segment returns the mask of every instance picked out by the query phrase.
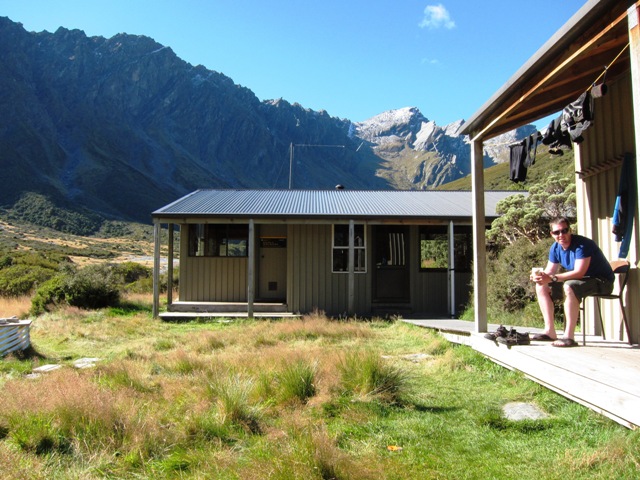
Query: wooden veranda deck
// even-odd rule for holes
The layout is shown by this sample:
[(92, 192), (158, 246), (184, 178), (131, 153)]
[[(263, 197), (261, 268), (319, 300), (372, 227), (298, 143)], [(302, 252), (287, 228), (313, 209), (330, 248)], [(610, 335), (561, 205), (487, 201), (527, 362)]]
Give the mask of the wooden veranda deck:
[[(529, 345), (508, 347), (486, 339), (482, 334), (475, 333), (474, 323), (457, 320), (419, 320), (405, 319), (406, 322), (438, 331), (450, 341), (469, 346), (504, 367), (521, 372), (528, 378), (629, 428), (640, 428), (640, 347), (623, 342), (604, 340), (600, 337), (586, 335), (586, 345), (582, 347), (581, 336), (575, 335), (581, 346), (572, 348), (559, 348), (551, 346), (549, 342), (533, 342)], [(537, 333), (539, 329), (514, 327), (520, 332)], [(499, 325), (488, 325), (488, 331), (494, 331)]]

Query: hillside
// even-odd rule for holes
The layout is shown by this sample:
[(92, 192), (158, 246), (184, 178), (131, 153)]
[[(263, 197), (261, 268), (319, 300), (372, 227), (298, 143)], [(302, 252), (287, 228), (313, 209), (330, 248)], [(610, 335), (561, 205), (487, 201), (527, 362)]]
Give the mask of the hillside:
[[(548, 148), (543, 145), (539, 145), (535, 163), (532, 167), (528, 169), (526, 182), (517, 183), (513, 182), (509, 179), (510, 168), (508, 162), (495, 165), (484, 170), (485, 190), (527, 190), (531, 185), (539, 182), (552, 172), (558, 172), (573, 178), (575, 173), (574, 156), (573, 150), (566, 150), (562, 156), (552, 155), (548, 153)], [(471, 176), (467, 176), (442, 185), (436, 189), (447, 190), (471, 190)]]

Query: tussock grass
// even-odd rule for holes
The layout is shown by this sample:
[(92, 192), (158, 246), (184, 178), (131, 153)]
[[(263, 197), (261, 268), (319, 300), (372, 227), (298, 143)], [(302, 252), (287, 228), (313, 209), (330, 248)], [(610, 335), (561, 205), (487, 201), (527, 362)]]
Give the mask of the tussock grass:
[[(572, 478), (634, 478), (640, 462), (639, 436), (489, 361), (466, 347), (454, 347), (432, 332), (397, 321), (330, 320), (318, 313), (295, 320), (171, 323), (153, 320), (143, 307), (136, 312), (64, 310), (36, 318), (31, 332), (34, 354), (22, 357), (9, 356), (0, 362), (0, 478), (137, 478), (152, 479), (195, 478), (290, 479), (559, 478), (569, 473)], [(506, 421), (501, 415), (501, 406), (510, 401), (531, 401), (550, 414), (550, 419), (525, 423)], [(33, 379), (26, 376), (34, 366), (57, 362), (63, 367)], [(100, 358), (94, 369), (73, 369), (73, 360), (87, 356)], [(428, 354), (413, 362), (406, 358), (417, 353)]]
[(345, 352), (338, 366), (341, 376), (342, 393), (351, 394), (361, 398), (376, 397), (388, 402), (399, 402), (406, 396), (410, 387), (411, 378), (408, 371), (383, 359), (380, 352), (366, 349)]
[(28, 319), (31, 306), (31, 299), (29, 296), (9, 297), (0, 296), (0, 318), (16, 316), (21, 319)]
[(293, 362), (284, 364), (280, 371), (276, 376), (280, 391), (280, 397), (283, 402), (305, 402), (310, 398), (314, 396), (316, 392), (315, 380), (316, 378), (317, 362), (310, 362), (301, 359)]
[(259, 433), (261, 429), (259, 424), (260, 416), (260, 407), (251, 401), (252, 393), (255, 387), (255, 383), (253, 379), (239, 374), (235, 374), (230, 376), (220, 377), (214, 382), (209, 385), (210, 391), (215, 400), (218, 416), (221, 424), (226, 425), (235, 425), (247, 430), (252, 433)]

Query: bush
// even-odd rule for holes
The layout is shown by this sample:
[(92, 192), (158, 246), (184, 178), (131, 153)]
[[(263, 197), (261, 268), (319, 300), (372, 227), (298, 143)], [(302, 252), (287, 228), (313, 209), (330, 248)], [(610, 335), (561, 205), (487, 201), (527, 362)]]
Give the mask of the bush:
[(9, 266), (0, 270), (0, 295), (13, 297), (25, 295), (31, 293), (40, 284), (45, 282), (55, 274), (55, 271), (39, 266), (32, 266), (19, 264)]
[(527, 238), (520, 238), (511, 245), (506, 246), (495, 258), (488, 262), (487, 289), (487, 299), (489, 304), (502, 309), (507, 312), (513, 312), (522, 310), (530, 303), (536, 301), (534, 284), (529, 280), (532, 267), (545, 267), (548, 259), (548, 254), (551, 240), (538, 242), (534, 246)]
[(121, 279), (113, 266), (105, 264), (97, 264), (88, 266), (80, 270), (74, 275), (66, 279), (64, 288), (65, 298), (68, 303), (72, 306), (88, 309), (94, 309), (118, 305), (120, 298), (120, 289)]
[(64, 275), (57, 275), (40, 286), (36, 291), (31, 303), (31, 315), (38, 315), (48, 311), (51, 305), (57, 305), (65, 299), (64, 288)]
[(114, 266), (106, 264), (91, 265), (79, 270), (69, 266), (56, 276), (43, 284), (36, 292), (32, 301), (32, 314), (36, 315), (48, 310), (49, 306), (65, 302), (72, 306), (87, 309), (95, 309), (118, 305), (120, 301), (120, 290), (122, 283), (122, 277)]
[(114, 272), (122, 277), (123, 282), (126, 284), (130, 284), (143, 279), (151, 278), (152, 274), (152, 269), (136, 262), (125, 262), (114, 266)]

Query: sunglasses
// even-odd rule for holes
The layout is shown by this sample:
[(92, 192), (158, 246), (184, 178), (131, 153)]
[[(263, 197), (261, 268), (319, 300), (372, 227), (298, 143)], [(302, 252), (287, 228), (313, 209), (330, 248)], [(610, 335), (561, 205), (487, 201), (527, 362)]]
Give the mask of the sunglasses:
[(568, 233), (569, 229), (570, 228), (566, 227), (564, 228), (559, 230), (551, 231), (551, 234), (555, 236), (559, 236), (560, 234), (564, 235)]

